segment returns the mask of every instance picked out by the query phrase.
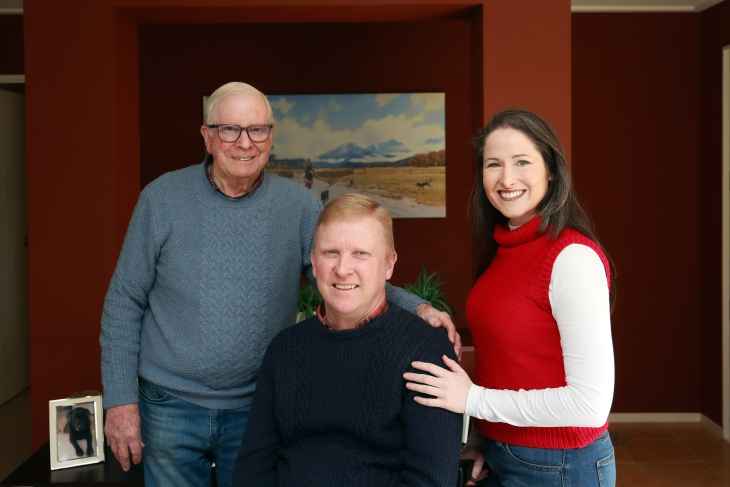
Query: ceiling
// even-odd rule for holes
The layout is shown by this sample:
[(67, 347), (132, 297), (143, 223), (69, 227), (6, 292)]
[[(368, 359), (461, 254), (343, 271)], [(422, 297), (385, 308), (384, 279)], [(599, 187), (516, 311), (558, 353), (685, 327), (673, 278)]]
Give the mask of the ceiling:
[[(572, 12), (700, 12), (721, 2), (724, 0), (571, 0)], [(0, 0), (0, 14), (23, 14), (23, 0)]]

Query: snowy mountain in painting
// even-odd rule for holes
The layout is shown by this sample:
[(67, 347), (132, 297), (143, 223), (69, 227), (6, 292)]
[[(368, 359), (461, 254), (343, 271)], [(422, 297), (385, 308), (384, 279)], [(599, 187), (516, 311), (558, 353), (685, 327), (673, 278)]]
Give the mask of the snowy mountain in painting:
[(334, 149), (318, 156), (320, 160), (332, 160), (336, 161), (347, 162), (353, 159), (359, 159), (381, 157), (392, 158), (396, 157), (396, 153), (409, 153), (411, 151), (405, 147), (403, 143), (399, 142), (394, 139), (384, 142), (370, 145), (366, 147), (362, 147), (355, 143), (351, 142), (343, 144)]

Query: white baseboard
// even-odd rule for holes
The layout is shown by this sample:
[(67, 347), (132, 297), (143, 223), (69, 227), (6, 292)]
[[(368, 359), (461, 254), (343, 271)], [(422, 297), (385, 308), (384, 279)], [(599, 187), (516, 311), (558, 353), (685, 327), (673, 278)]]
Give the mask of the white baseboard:
[(700, 414), (700, 423), (709, 429), (714, 433), (720, 437), (723, 437), (723, 428), (719, 425), (703, 414)]
[(609, 422), (698, 422), (705, 426), (718, 436), (723, 437), (723, 428), (703, 414), (699, 413), (609, 413)]

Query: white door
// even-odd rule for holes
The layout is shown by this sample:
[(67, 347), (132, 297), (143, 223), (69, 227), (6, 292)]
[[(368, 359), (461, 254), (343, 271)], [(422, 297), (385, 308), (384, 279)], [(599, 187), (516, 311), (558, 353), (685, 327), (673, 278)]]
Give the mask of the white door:
[(2, 89), (0, 84), (0, 405), (30, 386), (30, 357), (29, 334), (27, 220), (25, 141), (25, 120), (24, 95)]

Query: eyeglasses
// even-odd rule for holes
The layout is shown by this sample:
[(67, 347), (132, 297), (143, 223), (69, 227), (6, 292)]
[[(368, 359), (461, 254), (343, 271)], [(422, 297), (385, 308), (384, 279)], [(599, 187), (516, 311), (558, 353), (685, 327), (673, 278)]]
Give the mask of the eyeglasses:
[(240, 137), (242, 132), (245, 130), (252, 142), (264, 142), (269, 138), (272, 126), (274, 125), (251, 125), (247, 127), (243, 127), (232, 124), (215, 124), (206, 126), (210, 128), (216, 128), (218, 133), (219, 139), (224, 142), (232, 143), (237, 141)]

